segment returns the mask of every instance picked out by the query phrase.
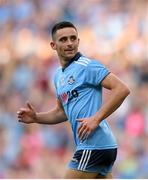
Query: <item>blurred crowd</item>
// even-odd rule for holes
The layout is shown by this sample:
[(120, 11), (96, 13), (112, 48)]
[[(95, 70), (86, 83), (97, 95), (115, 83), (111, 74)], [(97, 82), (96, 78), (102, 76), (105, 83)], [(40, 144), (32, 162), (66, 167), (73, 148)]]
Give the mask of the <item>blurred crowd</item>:
[[(1, 0), (0, 3), (0, 178), (62, 178), (68, 162), (73, 154), (74, 148), (73, 139), (70, 126), (68, 122), (52, 126), (46, 125), (31, 124), (27, 125), (17, 121), (17, 112), (19, 108), (25, 106), (26, 101), (30, 101), (38, 111), (46, 111), (52, 108), (55, 104), (55, 91), (53, 81), (55, 70), (59, 65), (58, 59), (56, 53), (50, 47), (50, 31), (53, 24), (62, 20), (67, 20), (73, 22), (78, 28), (80, 39), (80, 53), (98, 60), (105, 64), (108, 68), (125, 82), (129, 87), (131, 91), (130, 95), (116, 112), (107, 119), (110, 124), (118, 141), (119, 147), (117, 159), (113, 171), (114, 178), (148, 178), (148, 0), (66, 0)], [(109, 92), (104, 90), (104, 102), (109, 96)]]

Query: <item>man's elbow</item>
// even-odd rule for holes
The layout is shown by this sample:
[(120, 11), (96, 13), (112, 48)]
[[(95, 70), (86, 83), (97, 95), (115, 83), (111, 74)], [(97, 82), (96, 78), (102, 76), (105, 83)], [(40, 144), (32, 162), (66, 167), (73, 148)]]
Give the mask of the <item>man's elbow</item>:
[(130, 89), (125, 85), (121, 88), (120, 94), (122, 91), (123, 96), (126, 98), (130, 93)]

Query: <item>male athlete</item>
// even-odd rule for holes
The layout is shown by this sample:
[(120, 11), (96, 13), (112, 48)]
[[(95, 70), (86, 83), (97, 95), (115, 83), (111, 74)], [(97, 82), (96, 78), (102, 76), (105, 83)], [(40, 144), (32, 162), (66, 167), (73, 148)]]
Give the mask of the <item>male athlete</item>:
[[(52, 41), (50, 44), (53, 50), (56, 50), (60, 61), (61, 67), (57, 69), (55, 77), (55, 82), (57, 102), (56, 107), (49, 111), (37, 113), (32, 105), (28, 102), (26, 108), (21, 108), (18, 112), (18, 116), (19, 122), (30, 123), (55, 124), (63, 122), (68, 120), (71, 125), (76, 146), (76, 150), (70, 162), (64, 178), (72, 179), (77, 178), (77, 179), (84, 178), (92, 179), (99, 178), (113, 178), (111, 173), (113, 164), (116, 159), (117, 151), (117, 144), (114, 135), (113, 135), (109, 125), (105, 119), (115, 111), (122, 103), (129, 93), (128, 87), (104, 66), (98, 61), (87, 58), (78, 52), (79, 41), (77, 29), (71, 22), (64, 22), (56, 23), (52, 30)], [(110, 97), (103, 105), (102, 103), (102, 88), (110, 89)]]

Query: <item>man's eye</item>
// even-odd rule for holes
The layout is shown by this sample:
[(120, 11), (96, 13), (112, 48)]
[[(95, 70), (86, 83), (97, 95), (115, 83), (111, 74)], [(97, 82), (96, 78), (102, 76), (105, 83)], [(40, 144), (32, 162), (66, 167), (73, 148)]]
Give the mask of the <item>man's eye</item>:
[(68, 39), (66, 38), (61, 38), (60, 41), (62, 42), (64, 42)]
[(72, 41), (76, 40), (77, 37), (76, 36), (72, 36), (71, 39)]

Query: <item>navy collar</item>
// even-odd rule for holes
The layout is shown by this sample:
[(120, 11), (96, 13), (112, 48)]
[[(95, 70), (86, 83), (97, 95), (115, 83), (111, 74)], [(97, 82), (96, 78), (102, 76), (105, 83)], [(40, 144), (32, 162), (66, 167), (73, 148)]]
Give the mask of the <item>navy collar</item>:
[(79, 52), (77, 52), (75, 56), (70, 60), (69, 61), (65, 66), (65, 67), (62, 68), (62, 72), (74, 61), (76, 61), (83, 55)]

